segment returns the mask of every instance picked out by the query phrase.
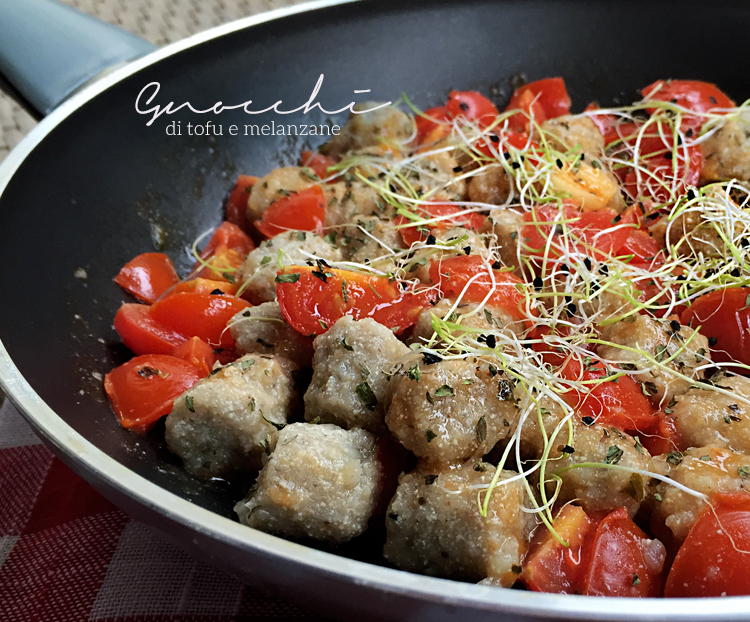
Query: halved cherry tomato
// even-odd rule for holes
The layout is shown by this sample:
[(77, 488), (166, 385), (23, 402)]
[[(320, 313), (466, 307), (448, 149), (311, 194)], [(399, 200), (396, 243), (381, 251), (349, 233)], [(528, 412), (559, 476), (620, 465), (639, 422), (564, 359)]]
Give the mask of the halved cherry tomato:
[[(463, 293), (462, 300), (466, 302), (480, 303), (492, 292), (486, 304), (503, 310), (516, 320), (523, 320), (527, 326), (531, 325), (525, 309), (524, 282), (510, 271), (493, 270), (482, 257), (461, 255), (431, 261), (430, 272), (431, 281), (437, 284), (444, 296), (457, 297)], [(464, 292), (468, 282), (477, 275), (477, 278), (470, 283)], [(490, 269), (495, 280), (494, 291)]]
[(203, 377), (208, 376), (210, 373), (216, 360), (214, 349), (201, 339), (197, 337), (192, 337), (186, 342), (175, 347), (171, 355), (189, 362), (197, 368)]
[(475, 91), (460, 92), (456, 91), (451, 91), (450, 95), (445, 107), (446, 116), (450, 119), (463, 118), (471, 122), (475, 122), (481, 127), (486, 127), (492, 124), (499, 113), (496, 107), (491, 101), (481, 94)]
[(423, 112), (424, 116), (415, 115), (416, 133), (416, 143), (420, 145), (434, 143), (450, 134), (451, 130), (449, 123), (449, 117), (445, 106), (428, 109)]
[(167, 290), (178, 282), (179, 278), (169, 257), (162, 253), (143, 253), (127, 263), (113, 280), (119, 285), (143, 302), (153, 303)]
[[(700, 81), (674, 80), (658, 80), (640, 91), (645, 100), (668, 101), (698, 113), (704, 113), (715, 109), (733, 108), (737, 104), (713, 84)], [(689, 127), (700, 127), (706, 119), (697, 116), (695, 119), (683, 119), (682, 129)]]
[(331, 174), (328, 169), (336, 164), (338, 162), (330, 157), (322, 154), (316, 151), (302, 151), (300, 161), (301, 166), (311, 168), (316, 175), (321, 179), (327, 179)]
[(645, 432), (657, 429), (659, 421), (654, 408), (637, 383), (628, 376), (619, 377), (614, 381), (606, 381), (596, 385), (591, 382), (607, 377), (608, 372), (600, 362), (594, 361), (584, 368), (578, 359), (570, 358), (558, 372), (561, 378), (587, 382), (588, 392), (576, 389), (566, 392), (562, 397), (576, 412), (579, 418), (589, 417), (598, 424), (604, 426), (614, 426), (622, 430)]
[(169, 295), (183, 292), (187, 292), (204, 294), (221, 293), (229, 295), (235, 295), (241, 285), (237, 283), (231, 283), (227, 281), (220, 281), (202, 278), (195, 278), (178, 283), (168, 294)]
[(291, 326), (304, 335), (318, 335), (323, 333), (343, 316), (350, 315), (356, 320), (369, 317), (391, 329), (398, 332), (414, 324), (422, 310), (436, 300), (434, 291), (403, 292), (397, 283), (383, 277), (330, 268), (319, 268), (307, 266), (288, 266), (281, 270), (277, 278), (277, 293), (281, 311)]
[[(234, 282), (236, 272), (244, 262), (249, 252), (254, 249), (254, 244), (248, 235), (237, 226), (225, 220), (216, 230), (201, 254), (202, 263), (197, 261), (189, 278), (203, 278)], [(207, 261), (209, 265), (204, 265)]]
[(664, 578), (664, 564), (666, 552), (663, 544), (657, 540), (651, 540), (630, 518), (625, 507), (616, 510), (605, 517), (598, 526), (589, 550), (590, 560), (583, 582), (583, 593), (587, 595), (601, 596), (654, 597), (661, 595)]
[(325, 218), (325, 196), (323, 190), (318, 186), (311, 187), (278, 200), (271, 204), (266, 210), (260, 220), (255, 223), (256, 229), (269, 238), (289, 230), (310, 231), (321, 232)]
[(254, 185), (258, 178), (254, 176), (243, 175), (239, 175), (234, 187), (227, 200), (225, 211), (225, 220), (235, 225), (244, 231), (249, 231), (249, 222), (247, 218), (247, 207), (249, 195)]
[(582, 508), (571, 505), (564, 505), (554, 520), (553, 527), (560, 538), (567, 543), (567, 547), (560, 543), (545, 526), (540, 525), (535, 532), (526, 557), (520, 579), (529, 589), (540, 592), (574, 594), (581, 593), (586, 561), (585, 549), (596, 528), (596, 523), (590, 519)]
[(700, 332), (709, 339), (712, 360), (716, 362), (729, 362), (733, 360), (750, 365), (750, 308), (749, 304), (750, 288), (742, 287), (718, 290), (699, 297), (681, 315), (680, 322), (696, 327), (701, 326)]
[[(485, 216), (474, 211), (454, 218), (449, 218), (423, 226), (433, 233), (442, 231), (454, 227), (463, 227), (475, 231), (481, 228), (485, 220)], [(415, 212), (421, 219), (429, 219), (457, 214), (465, 210), (457, 205), (450, 203), (426, 203), (416, 208)], [(427, 232), (421, 231), (416, 224), (412, 226), (406, 226), (399, 230), (402, 239), (406, 245), (410, 246), (416, 242), (427, 238)], [(404, 216), (399, 216), (394, 219), (394, 226), (406, 225), (411, 221)]]
[(116, 314), (113, 323), (116, 331), (125, 345), (137, 355), (154, 354), (170, 354), (176, 346), (185, 342), (188, 338), (170, 327), (157, 322), (150, 314), (150, 307), (142, 304), (128, 303), (122, 305)]
[(160, 300), (151, 307), (151, 317), (157, 322), (174, 330), (187, 337), (199, 337), (214, 347), (233, 348), (234, 342), (229, 331), (225, 330), (228, 321), (237, 313), (250, 306), (248, 302), (233, 296), (192, 293), (178, 293)]
[[(541, 255), (546, 253), (549, 240), (549, 257), (559, 257), (564, 255), (562, 244), (566, 237), (577, 251), (598, 259), (606, 259), (623, 246), (631, 233), (627, 227), (615, 227), (612, 222), (617, 214), (614, 210), (606, 209), (594, 211), (582, 212), (575, 206), (565, 203), (560, 211), (556, 206), (548, 205), (536, 206), (524, 215), (525, 224), (522, 228), (520, 236), (531, 253)], [(565, 227), (572, 236), (563, 236)], [(558, 224), (561, 219), (565, 221), (564, 225)]]
[(192, 364), (179, 358), (166, 355), (154, 354), (136, 357), (106, 374), (104, 381), (105, 390), (122, 427), (143, 433), (149, 430), (157, 420), (171, 411), (174, 400), (191, 387), (202, 377), (199, 370)]
[[(535, 123), (541, 124), (545, 120), (554, 118), (570, 113), (571, 101), (562, 78), (556, 77), (536, 81), (522, 86), (515, 90), (508, 105), (507, 110), (517, 109), (534, 116)], [(528, 131), (530, 120), (522, 114), (511, 116), (509, 123), (511, 127), (518, 127)]]
[(710, 500), (714, 508), (706, 507), (696, 521), (678, 552), (669, 574), (665, 588), (665, 597), (698, 597), (750, 595), (750, 495), (746, 493), (718, 494)]

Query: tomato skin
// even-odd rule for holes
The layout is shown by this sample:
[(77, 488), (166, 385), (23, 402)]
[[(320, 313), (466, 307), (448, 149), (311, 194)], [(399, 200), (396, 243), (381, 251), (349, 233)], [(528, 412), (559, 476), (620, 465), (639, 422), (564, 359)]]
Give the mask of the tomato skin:
[(450, 134), (451, 130), (449, 123), (450, 119), (445, 106), (440, 107), (436, 107), (425, 110), (423, 114), (428, 118), (419, 115), (415, 116), (416, 132), (415, 142), (420, 145), (434, 143)]
[(313, 186), (294, 194), (277, 200), (268, 207), (260, 220), (255, 222), (256, 229), (269, 238), (289, 230), (310, 231), (321, 233), (325, 217), (325, 196), (323, 190), (318, 186)]
[(564, 546), (557, 541), (545, 526), (540, 525), (535, 532), (523, 565), (523, 572), (519, 578), (530, 590), (539, 592), (573, 594), (580, 593), (585, 572), (586, 554), (586, 546), (596, 529), (596, 523), (590, 519), (581, 507), (570, 505), (564, 505), (555, 518), (553, 526), (558, 535), (570, 546)]
[(488, 127), (495, 119), (499, 113), (495, 105), (484, 96), (476, 91), (469, 91), (465, 92), (451, 91), (450, 95), (445, 107), (446, 114), (449, 119), (453, 119), (461, 117), (471, 122), (475, 122), (481, 127)]
[[(481, 228), (485, 220), (484, 216), (477, 213), (470, 213), (439, 221), (427, 226), (433, 234), (438, 233), (453, 227), (463, 227), (475, 231)], [(417, 214), (424, 219), (446, 216), (464, 211), (464, 209), (451, 203), (427, 203), (416, 208)], [(400, 235), (404, 243), (409, 247), (416, 242), (425, 240), (427, 236), (415, 226), (404, 227), (399, 230)], [(407, 225), (411, 221), (404, 216), (397, 216), (393, 222), (395, 226)]]
[[(522, 86), (515, 90), (508, 105), (507, 110), (519, 109), (533, 115), (536, 123), (540, 124), (545, 120), (555, 118), (563, 115), (570, 114), (571, 101), (563, 79), (559, 77), (537, 80)], [(511, 127), (520, 127), (527, 130), (530, 122), (524, 115), (519, 114), (512, 117), (509, 122)]]
[[(640, 166), (647, 168), (651, 175), (641, 171), (640, 178), (633, 167), (624, 167), (615, 173), (624, 183), (626, 192), (635, 200), (640, 199), (652, 200), (661, 203), (669, 200), (669, 193), (661, 184), (673, 186), (676, 192), (681, 193), (689, 185), (698, 185), (703, 164), (703, 156), (699, 145), (680, 146), (674, 151), (674, 140), (670, 129), (666, 128), (662, 135), (655, 124), (646, 129), (638, 141), (640, 126), (634, 123), (623, 123), (612, 127), (605, 137), (605, 144), (609, 147), (615, 143), (616, 155), (626, 160), (633, 159), (636, 145), (638, 145), (638, 161)], [(674, 158), (664, 156), (672, 153), (676, 154), (676, 167)]]
[(239, 175), (231, 192), (227, 200), (225, 211), (225, 220), (235, 225), (245, 232), (249, 231), (250, 224), (247, 218), (247, 206), (249, 195), (258, 178), (254, 176), (243, 175)]
[[(630, 234), (630, 229), (623, 227), (613, 229), (612, 221), (617, 214), (614, 210), (608, 209), (583, 212), (576, 206), (564, 202), (562, 210), (562, 219), (568, 221), (565, 226), (581, 240), (573, 245), (581, 252), (600, 259), (606, 259), (623, 246)], [(560, 212), (557, 207), (549, 205), (536, 206), (522, 217), (527, 224), (522, 227), (521, 236), (532, 253), (544, 255), (549, 237), (554, 236), (549, 251), (550, 257), (558, 257), (563, 255), (556, 241), (562, 237), (556, 232), (555, 219), (559, 220)]]
[(191, 387), (202, 377), (199, 371), (194, 365), (179, 358), (167, 355), (152, 354), (134, 358), (105, 375), (104, 387), (114, 410), (122, 427), (143, 433), (149, 430), (157, 420), (171, 411), (174, 400)]
[(316, 175), (322, 180), (328, 178), (331, 174), (327, 169), (336, 165), (337, 161), (330, 157), (322, 154), (316, 151), (302, 151), (300, 160), (301, 166), (311, 168)]
[(199, 277), (178, 283), (168, 294), (169, 295), (185, 292), (209, 294), (219, 289), (223, 294), (231, 295), (235, 295), (240, 286), (238, 283), (231, 283), (227, 281), (221, 281)]
[(635, 230), (647, 230), (646, 216), (647, 210), (645, 203), (637, 204), (637, 203), (629, 206), (620, 214), (619, 223), (622, 224), (626, 224), (635, 225)]
[(204, 341), (197, 337), (193, 337), (182, 344), (175, 347), (171, 354), (173, 356), (184, 360), (195, 366), (198, 370), (202, 378), (208, 376), (213, 368), (213, 366), (217, 359), (213, 348)]
[[(389, 278), (330, 268), (322, 274), (317, 268), (308, 266), (286, 266), (278, 275), (300, 274), (296, 282), (277, 282), (277, 294), (282, 313), (293, 328), (304, 335), (318, 335), (323, 333), (343, 316), (350, 315), (356, 320), (369, 317), (389, 328), (400, 331), (414, 324), (422, 310), (435, 300), (436, 296), (432, 290), (421, 292), (402, 292), (396, 282), (390, 282)], [(315, 272), (325, 275), (325, 280), (315, 276)], [(344, 301), (343, 290), (345, 286), (347, 294)]]
[(617, 255), (625, 256), (634, 255), (630, 262), (633, 263), (646, 263), (654, 260), (662, 249), (656, 240), (650, 236), (648, 232), (640, 230), (632, 230), (622, 247), (617, 251)]
[[(732, 108), (736, 106), (735, 102), (713, 84), (700, 81), (676, 80), (658, 80), (641, 90), (642, 95), (646, 100), (672, 101), (678, 105), (698, 113), (704, 113), (719, 108)], [(698, 126), (703, 125), (699, 121)]]
[(209, 262), (209, 266), (204, 266), (200, 261), (195, 264), (189, 278), (203, 278), (226, 281), (230, 282), (234, 280), (234, 275), (246, 258), (248, 253), (256, 247), (250, 237), (237, 226), (225, 220), (216, 230), (206, 246), (201, 253), (201, 259), (205, 262)]
[(750, 310), (747, 306), (747, 299), (750, 294), (750, 288), (740, 287), (714, 291), (699, 297), (680, 316), (681, 323), (695, 327), (701, 326), (700, 332), (707, 337), (712, 337), (717, 340), (715, 345), (711, 347), (712, 360), (716, 362), (729, 362), (733, 360), (750, 365), (750, 314)]
[(674, 450), (681, 450), (685, 449), (678, 432), (673, 417), (662, 412), (657, 412), (656, 416), (658, 420), (655, 430), (639, 437), (643, 446), (647, 449), (650, 455), (655, 456), (664, 454)]
[[(644, 432), (658, 428), (659, 421), (654, 408), (637, 383), (628, 376), (622, 376), (615, 381), (607, 381), (595, 386), (589, 384), (590, 392), (571, 390), (563, 395), (563, 399), (575, 410), (578, 417), (592, 417), (597, 424), (603, 426), (613, 426), (622, 430)], [(560, 377), (570, 380), (591, 381), (606, 377), (608, 374), (603, 365), (597, 363), (584, 369), (578, 359), (570, 359), (559, 372)]]
[(125, 345), (137, 355), (156, 354), (170, 354), (175, 347), (188, 340), (185, 336), (169, 327), (158, 322), (151, 316), (150, 307), (141, 304), (127, 303), (122, 305), (116, 314), (113, 323), (115, 329)]
[(715, 513), (709, 507), (705, 508), (693, 526), (677, 554), (667, 579), (664, 597), (701, 597), (750, 595), (750, 555), (736, 550), (727, 534), (731, 536), (737, 548), (743, 551), (750, 551), (750, 497), (747, 493), (718, 494), (711, 499)]
[(162, 324), (187, 337), (198, 337), (215, 347), (230, 348), (234, 346), (234, 341), (226, 327), (228, 321), (237, 313), (250, 306), (248, 302), (233, 296), (192, 293), (178, 293), (160, 300), (151, 307), (150, 314), (155, 321)]
[[(589, 116), (589, 117), (599, 130), (602, 136), (606, 136), (610, 131), (616, 121), (616, 117), (614, 115), (606, 114), (594, 114)], [(601, 110), (600, 106), (592, 101), (584, 110), (586, 112), (595, 112)]]
[(650, 540), (642, 530), (633, 523), (626, 509), (622, 507), (609, 514), (599, 524), (589, 548), (590, 561), (584, 578), (582, 592), (587, 595), (600, 596), (656, 597), (661, 595), (663, 583), (663, 564), (666, 554), (664, 547), (658, 540)]
[(240, 254), (246, 255), (255, 248), (255, 245), (250, 237), (236, 225), (225, 220), (215, 231), (208, 243), (202, 251), (200, 256), (204, 259), (207, 259), (223, 248), (231, 249)]
[[(489, 271), (490, 267), (482, 257), (461, 255), (431, 261), (429, 273), (432, 282), (438, 285), (443, 296), (456, 297), (460, 296), (468, 282), (473, 276), (480, 275), (468, 287), (462, 298), (464, 302), (482, 303), (492, 287)], [(516, 320), (523, 320), (529, 328), (531, 324), (527, 317), (525, 309), (525, 296), (516, 285), (524, 286), (524, 282), (510, 271), (492, 270), (496, 282), (494, 290), (486, 304), (503, 310)]]
[(180, 281), (171, 259), (164, 253), (143, 253), (126, 263), (114, 279), (117, 284), (140, 300), (147, 303), (153, 303), (166, 291)]

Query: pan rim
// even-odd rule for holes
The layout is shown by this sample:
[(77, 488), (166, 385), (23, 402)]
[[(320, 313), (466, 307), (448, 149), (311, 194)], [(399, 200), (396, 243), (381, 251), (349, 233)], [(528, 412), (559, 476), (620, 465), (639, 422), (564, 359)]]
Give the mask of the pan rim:
[[(589, 620), (715, 620), (719, 614), (723, 620), (746, 620), (750, 610), (750, 596), (722, 598), (719, 612), (717, 598), (664, 599), (596, 598), (573, 595), (544, 594), (484, 586), (424, 576), (353, 560), (298, 544), (249, 528), (194, 504), (162, 488), (120, 464), (74, 430), (45, 403), (20, 373), (0, 339), (0, 386), (25, 419), (61, 454), (65, 455), (76, 467), (120, 493), (186, 527), (203, 532), (206, 536), (244, 550), (251, 550), (315, 569), (331, 577), (394, 594), (403, 594), (448, 606), (461, 606), (511, 614), (545, 618)], [(84, 105), (109, 88), (143, 69), (192, 47), (253, 26), (316, 10), (355, 3), (363, 0), (315, 0), (244, 18), (212, 28), (161, 48), (105, 76), (73, 95), (39, 123), (0, 164), (0, 198), (13, 176), (36, 146), (58, 125)]]

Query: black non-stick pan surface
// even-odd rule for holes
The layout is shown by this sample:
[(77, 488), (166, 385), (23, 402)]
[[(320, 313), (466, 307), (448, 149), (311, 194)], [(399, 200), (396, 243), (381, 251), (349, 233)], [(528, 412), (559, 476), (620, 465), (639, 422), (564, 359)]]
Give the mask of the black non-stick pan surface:
[[(747, 37), (750, 27), (750, 2), (469, 1), (413, 2), (382, 0), (324, 7), (219, 35), (192, 46), (178, 45), (173, 53), (120, 80), (57, 120), (17, 167), (0, 196), (0, 339), (15, 365), (41, 399), (85, 439), (132, 472), (174, 494), (228, 518), (242, 490), (222, 482), (201, 482), (187, 475), (159, 440), (158, 430), (145, 439), (120, 428), (104, 396), (100, 376), (128, 357), (112, 327), (112, 317), (127, 296), (111, 281), (122, 265), (141, 251), (165, 250), (184, 272), (191, 263), (186, 248), (202, 231), (221, 222), (223, 202), (238, 172), (260, 176), (281, 165), (294, 164), (302, 147), (319, 144), (320, 138), (227, 135), (229, 124), (326, 123), (326, 113), (248, 115), (241, 111), (199, 116), (188, 112), (162, 116), (151, 125), (135, 109), (136, 96), (149, 82), (160, 82), (161, 90), (153, 103), (191, 102), (195, 108), (208, 108), (220, 100), (230, 105), (253, 99), (256, 111), (282, 99), (285, 110), (305, 103), (321, 73), (326, 77), (317, 99), (328, 111), (365, 99), (396, 100), (405, 92), (421, 108), (443, 104), (450, 89), (481, 90), (503, 106), (517, 80), (563, 75), (577, 111), (594, 99), (602, 105), (625, 103), (637, 98), (636, 90), (659, 78), (676, 77), (712, 81), (739, 102), (750, 96)], [(478, 588), (434, 581), (421, 593), (417, 577), (400, 572), (389, 587), (359, 585), (372, 577), (367, 566), (346, 567), (341, 576), (330, 575), (336, 562), (324, 555), (307, 566), (298, 559), (277, 562), (274, 541), (286, 556), (303, 555), (305, 550), (258, 533), (265, 552), (253, 551), (253, 538), (233, 553), (231, 538), (217, 538), (196, 519), (159, 521), (164, 509), (134, 498), (133, 484), (117, 486), (118, 474), (104, 476), (80, 458), (82, 451), (41, 430), (71, 465), (130, 512), (165, 529), (184, 544), (247, 579), (284, 587), (290, 572), (320, 580), (289, 594), (338, 617), (368, 610), (373, 617), (459, 619), (476, 603), (475, 619), (494, 619), (510, 606)], [(527, 594), (517, 614), (600, 619), (650, 619), (640, 610), (613, 604), (605, 613), (586, 613), (585, 599), (551, 600)], [(676, 610), (671, 619), (750, 616), (750, 603), (725, 610), (725, 602)], [(223, 124), (224, 136), (185, 136), (187, 122)], [(373, 543), (365, 540), (342, 551), (351, 558), (375, 559)], [(166, 136), (166, 126), (175, 119), (182, 122), (183, 136)], [(399, 595), (393, 585), (402, 582), (407, 593), (414, 578), (414, 592)], [(27, 413), (31, 408), (6, 388)], [(669, 608), (651, 609), (666, 619)], [(12, 155), (3, 170), (17, 165)], [(356, 89), (371, 89), (368, 95), (354, 94)], [(262, 556), (267, 573), (256, 567)], [(332, 119), (342, 125), (345, 114)]]

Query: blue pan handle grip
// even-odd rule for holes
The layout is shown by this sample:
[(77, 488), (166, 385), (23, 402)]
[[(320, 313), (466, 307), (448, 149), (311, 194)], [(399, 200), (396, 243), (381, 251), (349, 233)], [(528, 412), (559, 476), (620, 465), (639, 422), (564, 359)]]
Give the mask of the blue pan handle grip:
[(0, 0), (0, 77), (13, 96), (39, 118), (48, 114), (78, 88), (108, 68), (144, 55), (156, 49), (153, 44), (122, 29), (99, 20), (54, 0)]

